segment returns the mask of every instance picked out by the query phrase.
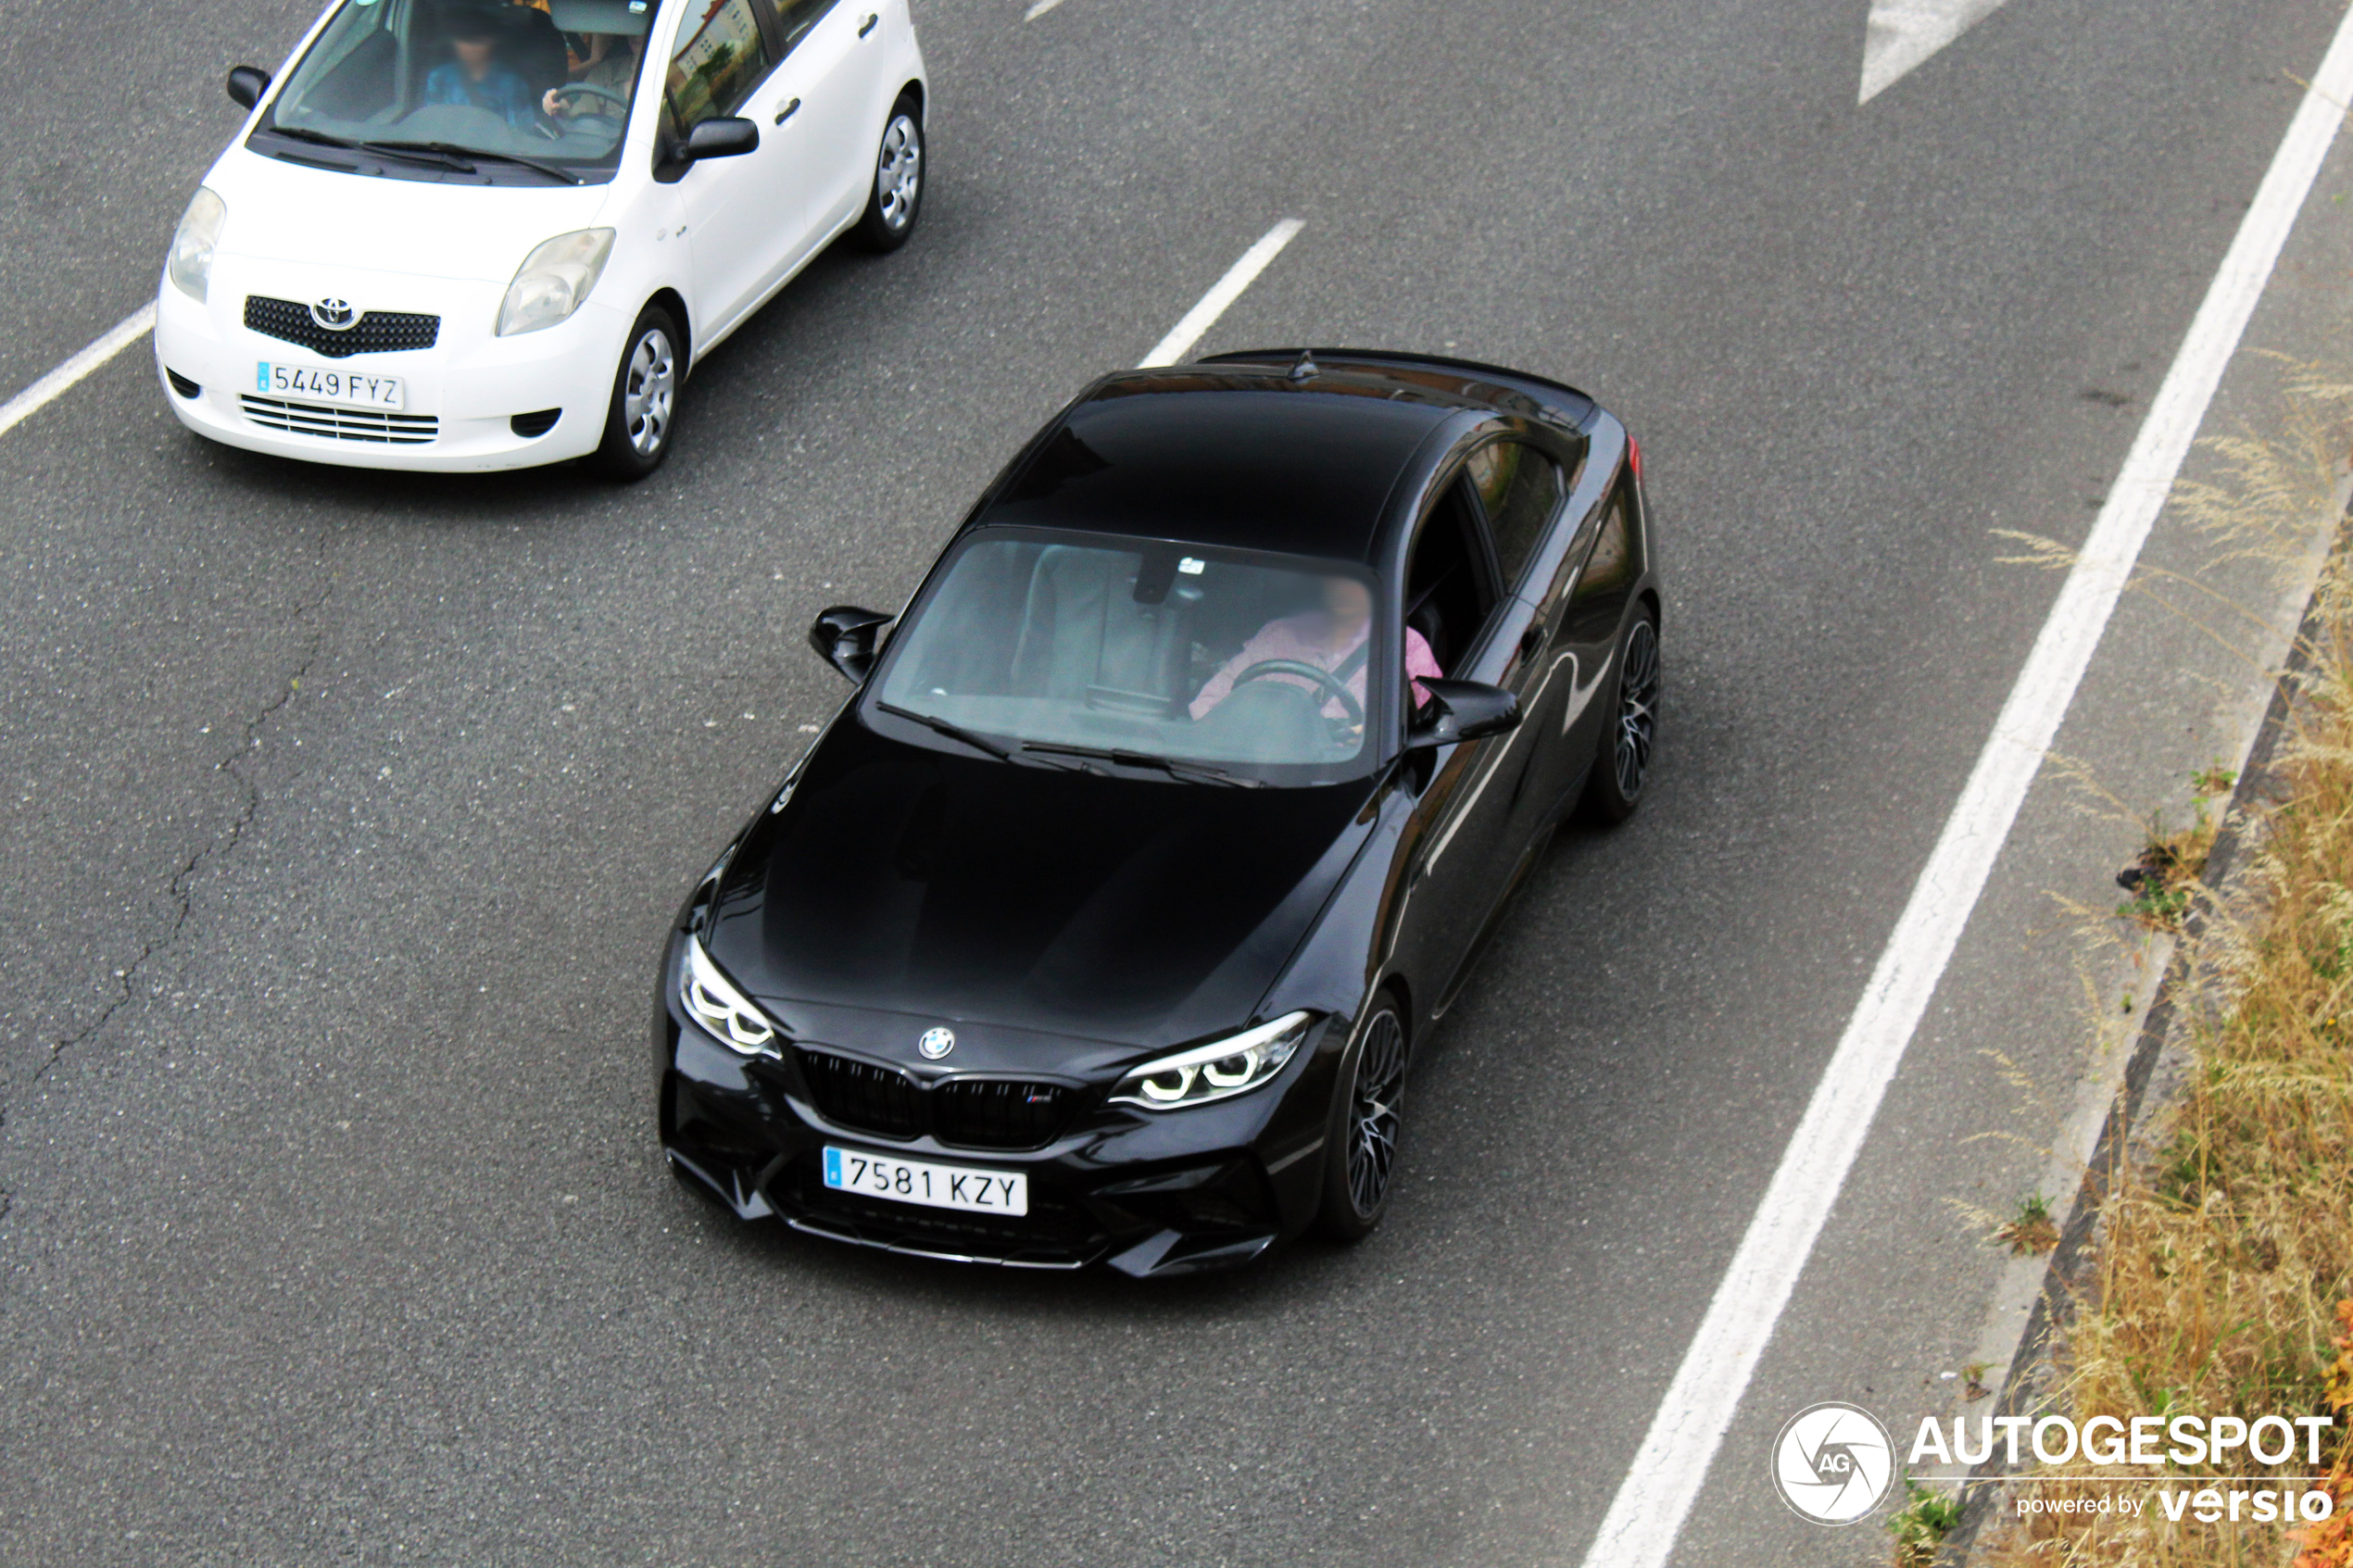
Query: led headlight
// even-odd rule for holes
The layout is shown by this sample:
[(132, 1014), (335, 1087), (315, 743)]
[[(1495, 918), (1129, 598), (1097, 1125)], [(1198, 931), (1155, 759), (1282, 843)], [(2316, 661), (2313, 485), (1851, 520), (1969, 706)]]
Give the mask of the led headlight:
[(699, 940), (689, 937), (682, 968), (681, 1000), (687, 1012), (710, 1034), (742, 1055), (780, 1057), (774, 1027), (752, 1003), (741, 994), (706, 953)]
[(209, 271), (226, 213), (225, 202), (208, 188), (199, 187), (187, 206), (172, 238), (166, 270), (172, 283), (200, 304), (208, 299)]
[(1238, 1035), (1140, 1065), (1121, 1080), (1111, 1097), (1113, 1101), (1155, 1110), (1182, 1108), (1215, 1101), (1253, 1089), (1277, 1074), (1307, 1035), (1314, 1015), (1299, 1010)]
[(610, 256), (615, 231), (599, 227), (560, 235), (538, 245), (524, 260), (503, 298), (497, 327), (497, 336), (512, 335), (547, 328), (567, 320), (589, 296)]

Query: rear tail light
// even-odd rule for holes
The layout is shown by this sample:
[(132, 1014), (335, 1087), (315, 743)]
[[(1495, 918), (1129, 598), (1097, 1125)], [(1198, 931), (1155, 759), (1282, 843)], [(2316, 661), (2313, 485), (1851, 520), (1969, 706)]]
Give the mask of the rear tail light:
[(1640, 443), (1629, 433), (1628, 460), (1629, 466), (1635, 480), (1639, 483), (1642, 480), (1642, 465)]

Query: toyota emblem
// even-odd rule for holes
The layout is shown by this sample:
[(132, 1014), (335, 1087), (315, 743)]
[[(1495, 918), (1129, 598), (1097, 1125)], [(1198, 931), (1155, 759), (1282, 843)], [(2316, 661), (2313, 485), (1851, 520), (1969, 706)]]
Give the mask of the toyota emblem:
[(955, 1036), (950, 1029), (940, 1027), (928, 1030), (919, 1038), (918, 1048), (922, 1056), (927, 1060), (937, 1060), (947, 1056), (954, 1047)]
[(349, 330), (356, 323), (357, 314), (349, 301), (339, 297), (328, 296), (314, 302), (309, 307), (309, 313), (316, 323), (322, 328), (337, 332)]

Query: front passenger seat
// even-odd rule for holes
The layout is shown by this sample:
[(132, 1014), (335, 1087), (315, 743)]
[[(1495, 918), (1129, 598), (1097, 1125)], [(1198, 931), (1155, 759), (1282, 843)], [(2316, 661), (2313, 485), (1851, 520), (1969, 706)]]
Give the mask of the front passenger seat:
[(1137, 556), (1092, 548), (1053, 545), (1042, 551), (1034, 570), (1013, 666), (1015, 693), (1152, 717), (1165, 717), (1174, 711), (1188, 646), (1186, 604), (1176, 594), (1158, 606), (1138, 604), (1133, 596), (1141, 562)]

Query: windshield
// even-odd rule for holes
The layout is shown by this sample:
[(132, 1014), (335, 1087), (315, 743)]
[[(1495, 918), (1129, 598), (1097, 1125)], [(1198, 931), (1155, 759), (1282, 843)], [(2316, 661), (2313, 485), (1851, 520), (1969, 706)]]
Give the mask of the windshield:
[(259, 152), (368, 173), (434, 181), (457, 175), (534, 183), (606, 179), (616, 165), (656, 5), (653, 0), (542, 0), (536, 5), (479, 0), (348, 0), (320, 34), (272, 102), (252, 142)]
[(1172, 777), (1302, 785), (1331, 782), (1361, 771), (1367, 755), (1365, 715), (1393, 698), (1394, 683), (1373, 654), (1381, 645), (1373, 581), (1362, 567), (1180, 544), (990, 528), (968, 538), (894, 635), (874, 703), (955, 728), (1022, 759), (1088, 758), (1148, 768), (1151, 758), (1184, 764)]

